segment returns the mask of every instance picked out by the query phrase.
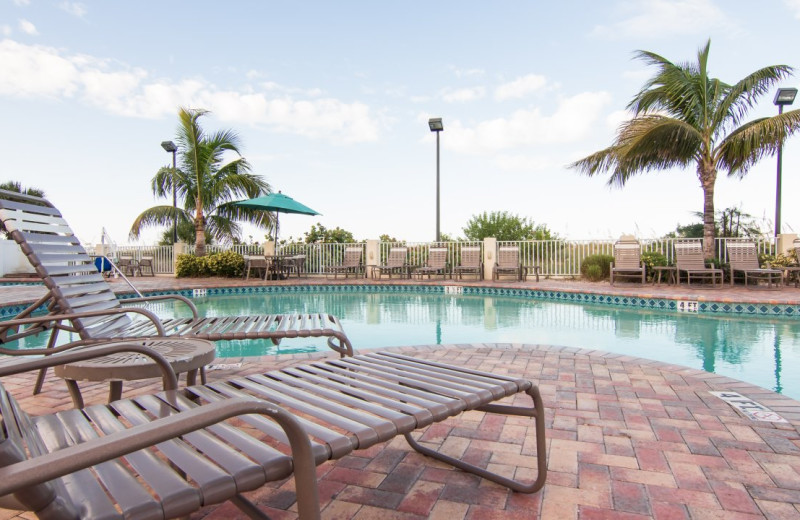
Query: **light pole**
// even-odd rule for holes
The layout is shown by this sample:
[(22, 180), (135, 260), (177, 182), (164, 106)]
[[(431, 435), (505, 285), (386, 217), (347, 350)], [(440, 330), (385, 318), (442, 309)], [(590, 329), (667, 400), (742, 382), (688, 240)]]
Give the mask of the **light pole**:
[(439, 134), (443, 129), (442, 118), (430, 118), (428, 123), (431, 131), (436, 133), (436, 242), (440, 242), (441, 238), (440, 229), (440, 147)]
[(160, 144), (165, 151), (172, 153), (172, 160), (173, 164), (172, 169), (172, 178), (173, 212), (174, 212), (173, 225), (173, 230), (172, 237), (174, 246), (177, 242), (177, 210), (176, 187), (176, 182), (175, 178), (176, 174), (176, 158), (177, 146), (171, 141), (164, 141)]
[[(777, 160), (776, 200), (775, 227), (774, 234), (777, 239), (781, 231), (781, 189), (782, 167), (782, 141), (778, 143)], [(796, 88), (779, 88), (774, 99), (774, 104), (778, 106), (780, 116), (783, 112), (783, 107), (789, 105), (793, 104), (798, 91)]]

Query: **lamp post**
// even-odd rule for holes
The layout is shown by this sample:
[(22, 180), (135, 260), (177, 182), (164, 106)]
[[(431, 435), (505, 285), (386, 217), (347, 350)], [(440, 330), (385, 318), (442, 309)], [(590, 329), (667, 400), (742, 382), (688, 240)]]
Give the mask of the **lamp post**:
[(160, 144), (164, 150), (172, 154), (172, 160), (173, 164), (172, 169), (172, 184), (173, 206), (174, 217), (173, 220), (173, 230), (172, 237), (174, 246), (177, 242), (177, 209), (176, 186), (175, 176), (176, 174), (176, 158), (177, 146), (171, 141), (164, 141)]
[(428, 123), (431, 131), (436, 133), (436, 242), (440, 242), (441, 238), (440, 229), (440, 147), (439, 134), (443, 129), (442, 118), (430, 118)]
[[(774, 234), (777, 239), (781, 231), (781, 195), (782, 161), (782, 141), (778, 144), (777, 159), (776, 201), (775, 226)], [(774, 99), (774, 104), (778, 106), (780, 116), (783, 112), (783, 107), (789, 105), (793, 104), (798, 91), (796, 88), (779, 88)]]

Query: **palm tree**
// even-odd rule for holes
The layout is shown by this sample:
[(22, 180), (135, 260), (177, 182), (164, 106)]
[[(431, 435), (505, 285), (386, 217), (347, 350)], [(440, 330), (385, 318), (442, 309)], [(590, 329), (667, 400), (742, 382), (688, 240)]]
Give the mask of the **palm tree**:
[[(194, 226), (195, 252), (197, 256), (205, 256), (206, 234), (221, 242), (231, 242), (241, 234), (241, 230), (235, 219), (244, 220), (260, 227), (268, 227), (271, 221), (268, 212), (240, 208), (231, 204), (240, 199), (257, 197), (271, 192), (269, 184), (259, 176), (250, 172), (250, 164), (240, 155), (240, 141), (238, 135), (231, 130), (224, 130), (211, 134), (206, 134), (199, 124), (199, 119), (209, 111), (201, 109), (190, 109), (181, 107), (178, 114), (180, 122), (176, 139), (180, 151), (180, 168), (162, 167), (152, 180), (152, 190), (156, 197), (170, 197), (174, 181), (178, 199), (183, 201), (183, 208), (178, 207), (176, 216), (172, 206), (158, 206), (147, 209), (137, 217), (130, 230), (130, 237), (137, 239), (143, 226), (171, 225), (174, 218), (178, 218), (178, 227), (190, 221)], [(227, 162), (223, 162), (227, 152), (233, 152), (237, 157)]]
[(698, 62), (675, 64), (652, 52), (638, 51), (635, 56), (658, 69), (628, 105), (634, 118), (622, 124), (612, 145), (570, 165), (590, 177), (611, 171), (608, 185), (622, 187), (634, 175), (654, 170), (688, 166), (693, 163), (704, 194), (703, 221), (704, 255), (711, 259), (714, 251), (714, 189), (718, 170), (727, 171), (728, 175), (743, 177), (762, 157), (774, 154), (782, 142), (800, 128), (800, 109), (777, 116), (757, 119), (743, 124), (743, 119), (759, 97), (768, 92), (776, 82), (791, 75), (793, 69), (785, 65), (768, 66), (752, 73), (733, 85), (709, 76), (707, 65), (711, 40), (698, 51)]
[[(0, 189), (43, 198), (45, 197), (45, 192), (40, 189), (31, 187), (23, 188), (21, 183), (17, 181), (7, 181), (0, 184)], [(3, 222), (0, 222), (0, 233), (5, 234), (6, 238), (10, 239), (9, 233)]]

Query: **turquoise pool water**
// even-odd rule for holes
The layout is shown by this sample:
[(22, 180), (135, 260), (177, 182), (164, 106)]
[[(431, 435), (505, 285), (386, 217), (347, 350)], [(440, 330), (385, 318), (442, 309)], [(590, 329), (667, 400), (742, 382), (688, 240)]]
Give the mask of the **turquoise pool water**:
[[(507, 296), (460, 295), (376, 292), (334, 292), (327, 291), (288, 292), (207, 296), (193, 299), (202, 315), (243, 315), (269, 313), (325, 312), (338, 316), (356, 349), (404, 345), (468, 343), (525, 343), (589, 348), (642, 357), (706, 370), (752, 383), (800, 400), (800, 322), (797, 318), (733, 316), (679, 313), (674, 311), (619, 307), (610, 305), (582, 304)], [(217, 343), (219, 356), (230, 358), (280, 353), (293, 353), (326, 350), (325, 340), (317, 338), (284, 340), (278, 348), (267, 341), (230, 341)], [(157, 303), (149, 308), (161, 316), (189, 315), (182, 303)], [(36, 346), (32, 341), (20, 348)]]

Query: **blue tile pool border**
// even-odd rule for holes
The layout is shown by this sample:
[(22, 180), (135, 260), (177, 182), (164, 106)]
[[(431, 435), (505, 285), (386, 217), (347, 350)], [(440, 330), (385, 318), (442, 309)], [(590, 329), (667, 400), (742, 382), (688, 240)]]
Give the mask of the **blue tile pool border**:
[[(430, 285), (370, 285), (364, 284), (342, 285), (322, 285), (289, 285), (207, 288), (199, 290), (201, 294), (209, 296), (222, 295), (279, 294), (313, 293), (326, 292), (357, 293), (401, 293), (438, 294), (515, 297), (538, 300), (596, 304), (678, 312), (685, 300), (563, 291), (519, 288)], [(800, 305), (767, 303), (749, 303), (702, 301), (696, 301), (697, 314), (726, 315), (740, 315), (778, 317), (791, 317), (800, 316)], [(176, 294), (191, 298), (195, 297), (197, 289), (147, 291), (145, 295), (171, 295)], [(25, 309), (27, 305), (0, 306), (0, 319), (13, 317)], [(120, 299), (133, 298), (134, 293), (117, 294)]]

